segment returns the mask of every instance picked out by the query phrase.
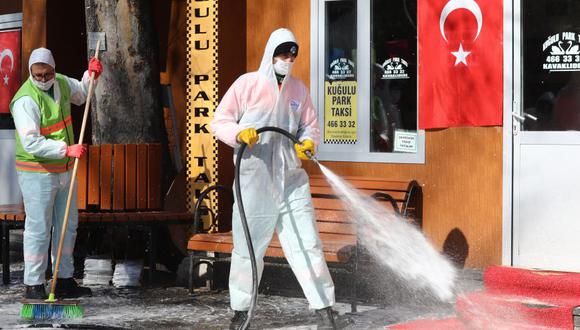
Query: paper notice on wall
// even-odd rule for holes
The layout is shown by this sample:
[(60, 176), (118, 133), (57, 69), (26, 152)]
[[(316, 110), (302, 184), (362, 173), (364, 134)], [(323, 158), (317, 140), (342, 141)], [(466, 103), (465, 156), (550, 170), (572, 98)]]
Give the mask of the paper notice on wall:
[(356, 97), (357, 87), (356, 81), (325, 81), (325, 88), (324, 127), (324, 144), (355, 144), (357, 141), (357, 128), (358, 128), (356, 107), (357, 101)]
[(398, 152), (417, 153), (417, 133), (409, 131), (399, 130), (395, 130), (394, 139), (394, 146), (393, 151)]

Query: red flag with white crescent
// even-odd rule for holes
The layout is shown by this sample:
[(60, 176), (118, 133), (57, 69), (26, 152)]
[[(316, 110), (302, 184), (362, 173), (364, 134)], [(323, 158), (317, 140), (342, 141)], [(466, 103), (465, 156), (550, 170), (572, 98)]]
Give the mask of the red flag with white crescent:
[(21, 82), (21, 50), (21, 30), (11, 30), (9, 31), (0, 31), (0, 113), (9, 113), (9, 105), (12, 98), (19, 89)]
[(421, 129), (454, 127), (461, 126), (483, 126), (502, 125), (503, 87), (503, 9), (502, 0), (419, 0), (418, 7), (419, 69), (419, 125)]

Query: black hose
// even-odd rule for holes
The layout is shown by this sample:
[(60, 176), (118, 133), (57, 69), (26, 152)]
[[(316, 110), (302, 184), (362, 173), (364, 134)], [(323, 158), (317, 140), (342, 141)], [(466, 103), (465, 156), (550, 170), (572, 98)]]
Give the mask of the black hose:
[[(243, 330), (247, 328), (253, 315), (257, 300), (259, 283), (258, 282), (258, 278), (257, 265), (253, 246), (246, 218), (241, 196), (240, 179), (240, 166), (243, 154), (248, 144), (242, 142), (237, 155), (235, 165), (235, 195), (239, 211), (241, 221), (247, 243), (251, 263), (252, 275), (252, 295), (248, 312), (247, 317), (241, 328)], [(287, 131), (276, 127), (263, 127), (256, 130), (258, 134), (268, 131), (271, 131), (279, 133), (287, 137), (295, 143), (300, 143), (300, 141), (293, 135)]]
[[(202, 205), (202, 203), (205, 198), (211, 191), (216, 190), (222, 190), (228, 192), (232, 191), (226, 186), (222, 185), (215, 185), (209, 187), (202, 191), (198, 197), (197, 196), (197, 201), (194, 207), (194, 217), (193, 226), (194, 230), (193, 234), (197, 234), (199, 229), (201, 225), (201, 211), (205, 206)], [(213, 219), (215, 215), (210, 214)], [(214, 223), (212, 220), (212, 224)]]

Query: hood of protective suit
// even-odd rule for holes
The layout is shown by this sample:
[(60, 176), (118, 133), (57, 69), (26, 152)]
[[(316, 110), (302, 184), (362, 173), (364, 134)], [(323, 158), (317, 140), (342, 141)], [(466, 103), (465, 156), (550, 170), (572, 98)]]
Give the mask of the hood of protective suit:
[[(272, 32), (266, 45), (264, 53), (261, 64), (259, 68), (258, 72), (275, 81), (276, 79), (273, 64), (273, 55), (276, 47), (283, 43), (288, 42), (293, 42), (297, 44), (296, 39), (293, 33), (289, 30), (285, 28), (281, 28)], [(287, 75), (291, 75), (291, 71)]]
[(28, 69), (29, 67), (29, 72), (31, 71), (31, 67), (33, 64), (42, 63), (50, 65), (51, 67), (55, 69), (55, 61), (51, 52), (51, 51), (45, 48), (38, 48), (34, 50), (33, 50), (30, 56), (29, 60)]
[[(272, 62), (274, 51), (281, 44), (287, 42), (296, 43), (294, 35), (287, 29), (278, 29), (272, 33), (267, 43), (261, 65), (258, 71), (247, 73), (238, 78), (223, 97), (210, 125), (216, 137), (234, 148), (237, 156), (239, 144), (236, 136), (244, 129), (250, 127), (259, 128), (269, 126), (281, 128), (296, 136), (299, 140), (310, 139), (318, 143), (320, 134), (318, 126), (317, 113), (312, 103), (307, 87), (299, 80), (289, 75), (285, 77), (282, 85), (278, 86)], [(248, 200), (247, 215), (258, 215), (264, 203), (278, 208), (287, 192), (288, 183), (296, 180), (296, 176), (306, 175), (296, 154), (293, 141), (277, 133), (264, 132), (256, 145), (245, 150), (240, 168), (240, 179), (243, 189), (249, 189), (251, 193), (247, 194), (257, 205)], [(306, 186), (309, 180), (305, 179)]]
[(40, 64), (38, 63), (46, 64), (50, 66), (55, 70), (55, 62), (51, 51), (45, 48), (38, 48), (33, 50), (30, 56), (29, 61), (29, 80), (38, 88), (43, 91), (47, 91), (54, 85), (55, 77), (47, 81), (38, 81), (33, 78), (31, 68), (33, 64)]

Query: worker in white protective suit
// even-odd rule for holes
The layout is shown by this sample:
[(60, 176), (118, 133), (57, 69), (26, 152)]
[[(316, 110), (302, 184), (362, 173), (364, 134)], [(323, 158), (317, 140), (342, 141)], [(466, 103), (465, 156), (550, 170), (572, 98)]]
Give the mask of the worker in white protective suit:
[[(311, 308), (316, 310), (320, 320), (319, 329), (334, 329), (334, 313), (331, 308), (335, 301), (334, 285), (325, 260), (319, 235), (317, 230), (307, 174), (301, 167), (300, 159), (308, 159), (307, 151), (313, 156), (320, 137), (316, 111), (313, 106), (307, 87), (299, 80), (291, 75), (291, 70), (298, 53), (298, 45), (292, 32), (287, 29), (278, 29), (272, 33), (267, 43), (261, 64), (258, 71), (245, 74), (238, 78), (224, 96), (210, 125), (213, 132), (218, 139), (234, 148), (237, 155), (241, 141), (247, 144), (240, 166), (240, 183), (244, 207), (258, 265), (258, 278), (261, 278), (264, 264), (263, 257), (275, 230), (287, 259), (300, 284)], [(229, 284), (231, 307), (235, 312), (229, 329), (239, 329), (247, 318), (247, 312), (250, 306), (252, 288), (251, 263), (237, 205), (234, 205), (232, 222), (234, 246), (232, 254)], [(258, 136), (256, 129), (267, 126), (272, 126), (286, 130), (297, 137), (301, 143), (294, 145), (290, 139), (276, 132), (264, 132)]]
[[(88, 70), (84, 75), (82, 82), (62, 75), (55, 72), (55, 62), (51, 52), (45, 48), (37, 48), (31, 54), (29, 60), (29, 77), (23, 84), (12, 99), (10, 106), (16, 129), (16, 168), (26, 214), (26, 219), (23, 237), (25, 299), (47, 299), (45, 274), (47, 265), (49, 245), (52, 231), (52, 263), (54, 267), (58, 243), (60, 239), (74, 159), (79, 158), (85, 153), (86, 147), (75, 143), (71, 115), (71, 103), (78, 105), (85, 103), (88, 90), (89, 72), (94, 73), (96, 79), (102, 71), (102, 65), (96, 58), (91, 59)], [(73, 278), (74, 271), (73, 256), (78, 219), (76, 197), (72, 197), (67, 232), (66, 230), (55, 295), (62, 298), (68, 298), (91, 295), (89, 288), (79, 286)]]

